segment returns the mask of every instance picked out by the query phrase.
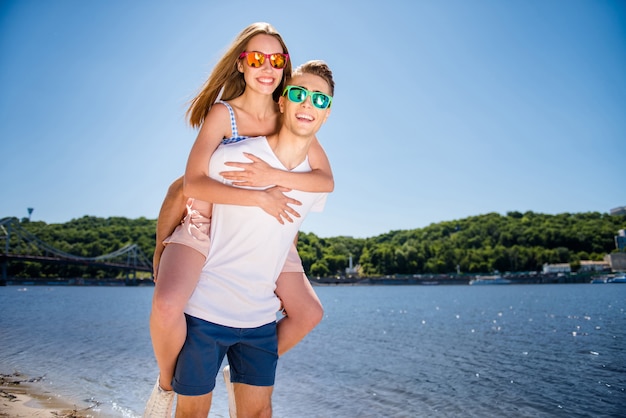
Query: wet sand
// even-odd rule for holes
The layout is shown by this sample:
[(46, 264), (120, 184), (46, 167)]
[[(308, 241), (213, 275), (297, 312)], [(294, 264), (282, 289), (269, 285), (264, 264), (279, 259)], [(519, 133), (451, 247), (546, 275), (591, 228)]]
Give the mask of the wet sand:
[(6, 374), (0, 374), (0, 417), (21, 418), (85, 418), (94, 417), (88, 412), (91, 407), (85, 408), (80, 408), (68, 401), (57, 397), (47, 392), (41, 383), (42, 378), (33, 378), (16, 373), (8, 375)]

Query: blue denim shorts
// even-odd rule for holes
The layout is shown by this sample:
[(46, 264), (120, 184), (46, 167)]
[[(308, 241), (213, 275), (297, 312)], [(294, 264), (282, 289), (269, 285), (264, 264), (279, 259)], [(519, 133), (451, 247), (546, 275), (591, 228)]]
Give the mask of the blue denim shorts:
[(178, 358), (172, 385), (176, 393), (188, 396), (204, 395), (213, 391), (219, 369), (226, 355), (230, 366), (231, 381), (235, 383), (242, 383), (255, 386), (274, 386), (278, 354), (276, 326), (274, 322), (255, 328), (233, 328), (212, 323), (186, 314), (187, 334), (186, 340)]

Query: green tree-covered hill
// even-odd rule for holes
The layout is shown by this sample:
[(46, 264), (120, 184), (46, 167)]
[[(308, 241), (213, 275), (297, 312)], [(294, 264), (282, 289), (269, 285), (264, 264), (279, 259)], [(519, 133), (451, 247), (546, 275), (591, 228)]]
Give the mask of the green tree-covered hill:
[[(370, 276), (401, 274), (452, 273), (458, 269), (465, 273), (482, 273), (495, 271), (539, 271), (544, 263), (570, 263), (575, 267), (580, 260), (601, 260), (606, 254), (616, 250), (614, 237), (620, 229), (626, 229), (626, 216), (613, 216), (596, 212), (550, 215), (531, 212), (510, 212), (505, 215), (492, 213), (433, 224), (419, 229), (393, 231), (370, 238), (333, 237), (321, 238), (312, 233), (300, 233), (298, 248), (308, 276), (330, 276), (344, 273), (351, 255), (354, 265), (360, 265), (360, 274)], [(136, 243), (151, 260), (155, 243), (156, 220), (114, 217), (104, 218), (87, 216), (62, 224), (49, 224), (22, 219), (21, 226), (48, 244), (65, 252), (87, 257), (92, 257), (112, 252), (128, 244)], [(17, 272), (21, 276), (42, 277), (55, 277), (71, 273), (51, 266), (41, 266), (31, 263), (27, 272)], [(76, 276), (87, 272), (72, 271)]]

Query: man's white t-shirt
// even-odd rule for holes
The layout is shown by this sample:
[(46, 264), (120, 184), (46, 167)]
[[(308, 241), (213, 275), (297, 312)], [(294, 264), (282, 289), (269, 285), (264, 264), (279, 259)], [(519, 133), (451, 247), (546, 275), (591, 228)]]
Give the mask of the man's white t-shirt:
[[(198, 283), (185, 309), (187, 314), (221, 325), (238, 328), (254, 328), (275, 321), (280, 303), (274, 292), (276, 280), (281, 271), (289, 250), (303, 220), (310, 211), (322, 211), (328, 193), (315, 193), (293, 190), (285, 194), (301, 202), (302, 206), (294, 206), (300, 217), (292, 217), (294, 223), (286, 222), (282, 225), (274, 218), (258, 207), (214, 204), (210, 233), (211, 247)], [(254, 154), (275, 168), (287, 170), (273, 152), (265, 137), (254, 137), (232, 144), (220, 145), (211, 157), (209, 168), (210, 177), (229, 184), (218, 172), (233, 171), (232, 167), (225, 166), (224, 162), (251, 162), (243, 156), (243, 152)], [(311, 170), (307, 157), (293, 172), (306, 172)]]

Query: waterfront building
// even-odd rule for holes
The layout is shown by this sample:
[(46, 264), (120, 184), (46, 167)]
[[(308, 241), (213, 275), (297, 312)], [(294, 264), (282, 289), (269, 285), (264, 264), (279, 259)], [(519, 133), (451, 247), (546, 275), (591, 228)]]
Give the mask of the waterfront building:
[(556, 273), (571, 273), (571, 267), (569, 263), (563, 263), (551, 264), (545, 263), (543, 266), (542, 272), (545, 274)]
[(610, 210), (610, 215), (626, 215), (626, 206), (620, 206), (622, 207), (617, 207)]
[(625, 251), (626, 249), (626, 230), (622, 229), (618, 231), (618, 235), (615, 238), (616, 249), (620, 251)]
[(580, 260), (580, 267), (579, 272), (599, 272), (606, 271), (611, 269), (610, 263), (606, 261), (602, 261)]
[(609, 263), (610, 267), (613, 272), (626, 271), (626, 252), (618, 252), (616, 253), (610, 253), (605, 256), (605, 261)]

